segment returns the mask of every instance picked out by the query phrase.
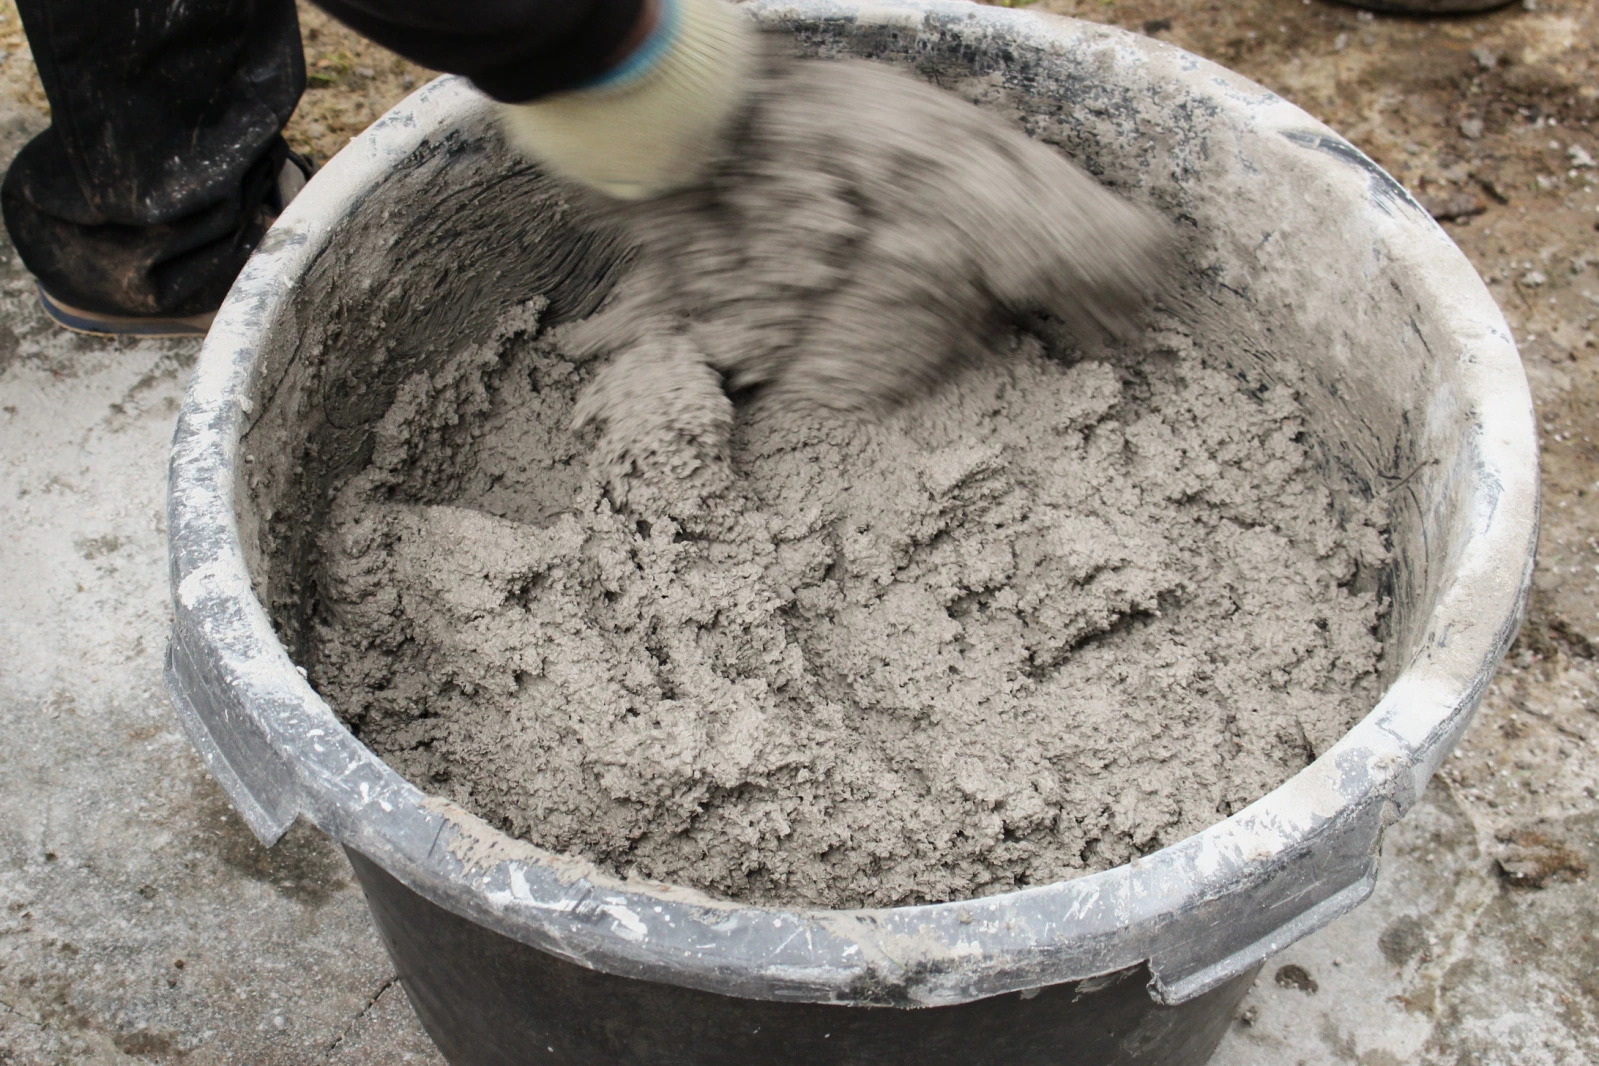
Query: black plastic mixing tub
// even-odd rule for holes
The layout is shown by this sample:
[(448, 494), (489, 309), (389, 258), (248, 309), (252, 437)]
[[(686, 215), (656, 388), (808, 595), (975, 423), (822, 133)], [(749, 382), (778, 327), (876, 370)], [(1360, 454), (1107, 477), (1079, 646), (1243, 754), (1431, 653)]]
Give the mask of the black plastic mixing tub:
[(253, 831), (269, 844), (302, 816), (346, 846), (417, 1013), (453, 1064), (905, 1063), (1196, 1066), (1210, 1055), (1247, 984), (1266, 957), (1352, 908), (1372, 891), (1382, 832), (1408, 809), (1466, 725), (1521, 616), (1537, 531), (1536, 451), (1528, 387), (1502, 316), (1463, 256), (1402, 188), (1344, 140), (1261, 88), (1167, 45), (1103, 26), (961, 3), (763, 3), (745, 9), (805, 54), (862, 56), (907, 66), (985, 106), (999, 107), (1122, 192), (1174, 219), (1184, 234), (1190, 303), (1247, 380), (1278, 381), (1272, 353), (1291, 351), (1314, 452), (1345, 503), (1387, 500), (1393, 541), (1384, 698), (1337, 744), (1279, 789), (1205, 832), (1109, 872), (960, 903), (855, 911), (799, 911), (730, 904), (673, 886), (621, 881), (502, 835), (456, 806), (412, 787), (352, 736), (299, 672), (315, 590), (312, 537), (335, 481), (366, 464), (373, 428), (404, 378), (476, 343), (536, 294), (556, 321), (593, 310), (627, 258), (615, 236), (584, 221), (545, 177), (503, 147), (485, 100), (450, 78), (421, 89), (343, 151), (291, 206), (239, 279), (205, 344), (176, 432), (168, 503), (175, 618), (168, 676), (188, 734)]
[(1259, 966), (1177, 1006), (1158, 1006), (1148, 994), (1148, 969), (1140, 965), (1121, 972), (953, 1005), (913, 1010), (792, 1002), (721, 995), (679, 985), (619, 976), (586, 968), (486, 929), (405, 887), (375, 863), (353, 851), (348, 852), (377, 924), (419, 1018), (450, 1062), (478, 1066), (518, 1066), (540, 1062), (605, 1066), (648, 1063), (657, 1066), (782, 1066), (812, 1064), (955, 1066), (1193, 1066), (1209, 1059)]

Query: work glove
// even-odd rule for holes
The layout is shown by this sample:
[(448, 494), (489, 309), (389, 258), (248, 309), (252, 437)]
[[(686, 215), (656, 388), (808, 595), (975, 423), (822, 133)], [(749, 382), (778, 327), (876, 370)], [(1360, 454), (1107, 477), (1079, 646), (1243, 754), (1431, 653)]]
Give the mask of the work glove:
[(657, 21), (642, 43), (619, 66), (589, 85), (525, 103), (500, 105), (503, 124), (510, 142), (558, 175), (622, 200), (648, 199), (693, 184), (703, 175), (742, 105), (755, 56), (754, 26), (725, 0), (657, 0)]
[(563, 350), (579, 358), (609, 357), (578, 405), (577, 423), (597, 428), (596, 469), (618, 506), (690, 520), (724, 488), (737, 490), (730, 452), (734, 410), (727, 393), (761, 394), (763, 404), (826, 409), (845, 417), (878, 417), (938, 387), (1021, 327), (1051, 340), (1058, 351), (1138, 335), (1152, 304), (1167, 288), (1179, 255), (1167, 222), (1118, 196), (1057, 152), (953, 94), (880, 64), (792, 58), (773, 43), (758, 55), (738, 129), (695, 185), (645, 201), (608, 201), (602, 208), (638, 245), (633, 268), (601, 311), (567, 330)]

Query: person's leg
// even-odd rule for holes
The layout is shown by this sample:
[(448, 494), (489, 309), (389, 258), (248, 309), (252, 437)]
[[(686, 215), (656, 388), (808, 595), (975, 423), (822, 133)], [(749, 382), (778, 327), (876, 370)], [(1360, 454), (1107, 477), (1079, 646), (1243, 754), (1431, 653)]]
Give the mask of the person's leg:
[(21, 150), (0, 188), (5, 223), (20, 256), (51, 297), (89, 311), (131, 316), (185, 316), (215, 310), (270, 220), (276, 184), (288, 151), (280, 134), (297, 103), (306, 79), (294, 0), (17, 0), (51, 110), (53, 125)]

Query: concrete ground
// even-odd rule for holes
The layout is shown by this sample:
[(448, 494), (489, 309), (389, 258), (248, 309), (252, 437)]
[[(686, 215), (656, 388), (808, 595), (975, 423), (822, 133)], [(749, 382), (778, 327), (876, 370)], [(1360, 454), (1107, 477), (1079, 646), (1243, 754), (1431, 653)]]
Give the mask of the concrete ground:
[[(1427, 199), (1491, 282), (1520, 338), (1545, 429), (1545, 533), (1531, 618), (1464, 745), (1385, 846), (1382, 880), (1370, 903), (1269, 963), (1226, 1037), (1215, 1066), (1468, 1066), (1537, 1066), (1599, 1062), (1599, 904), (1589, 873), (1599, 859), (1599, 508), (1599, 356), (1592, 327), (1599, 314), (1599, 199), (1594, 188), (1599, 57), (1591, 0), (1540, 0), (1475, 20), (1372, 19), (1316, 0), (1046, 0), (1042, 6), (1157, 33), (1244, 70), (1344, 130)], [(200, 1064), (441, 1063), (407, 1006), (343, 858), (315, 832), (298, 827), (271, 851), (256, 844), (200, 767), (174, 721), (159, 678), (168, 615), (162, 515), (166, 449), (196, 343), (114, 342), (72, 337), (45, 324), (14, 251), (0, 248), (0, 647), (0, 1066), (177, 1062)], [(303, 146), (330, 151), (402, 89), (412, 70), (313, 17), (312, 70), (323, 72), (294, 127)], [(0, 163), (47, 121), (13, 9), (0, 6)]]

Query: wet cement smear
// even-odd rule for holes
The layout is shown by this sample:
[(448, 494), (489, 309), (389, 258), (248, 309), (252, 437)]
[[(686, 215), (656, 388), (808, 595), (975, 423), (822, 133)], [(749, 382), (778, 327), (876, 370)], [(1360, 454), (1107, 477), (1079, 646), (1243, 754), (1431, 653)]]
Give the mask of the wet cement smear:
[(408, 380), (379, 428), (368, 467), (339, 487), (321, 545), (311, 678), (358, 734), (411, 781), (538, 845), (630, 872), (746, 901), (834, 907), (959, 899), (1101, 871), (1208, 826), (1284, 781), (1337, 738), (1376, 701), (1380, 604), (1369, 586), (1385, 558), (1380, 524), (1340, 514), (1309, 462), (1293, 388), (1250, 386), (1188, 337), (1169, 331), (1107, 361), (1052, 358), (1028, 338), (976, 360), (949, 385), (877, 421), (747, 398), (732, 414), (729, 485), (675, 512), (617, 505), (593, 455), (594, 435), (570, 432), (576, 402), (598, 365), (563, 355), (561, 331), (540, 332), (536, 303), (498, 339)]

